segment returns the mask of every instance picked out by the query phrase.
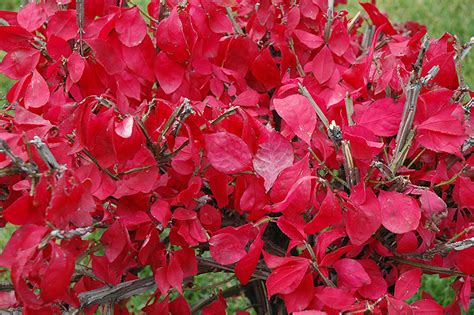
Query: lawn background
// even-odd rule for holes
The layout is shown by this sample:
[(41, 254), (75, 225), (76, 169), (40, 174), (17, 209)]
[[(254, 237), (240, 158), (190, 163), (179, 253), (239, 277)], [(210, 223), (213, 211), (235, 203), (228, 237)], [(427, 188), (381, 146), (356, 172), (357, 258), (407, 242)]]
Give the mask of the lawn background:
[[(446, 32), (457, 35), (463, 43), (467, 42), (474, 33), (474, 13), (472, 1), (467, 0), (382, 0), (377, 2), (381, 11), (388, 12), (391, 22), (416, 21), (427, 26), (430, 37), (439, 37)], [(415, 300), (420, 298), (423, 289), (434, 297), (443, 305), (448, 305), (453, 301), (454, 293), (449, 284), (456, 278), (447, 278), (441, 279), (436, 275), (424, 275), (422, 288), (418, 294), (410, 300)], [(467, 84), (472, 87), (474, 83), (474, 50), (465, 60), (463, 70)], [(210, 283), (218, 283), (230, 276), (220, 273), (213, 276), (199, 276), (197, 287), (206, 287)], [(18, 10), (20, 6), (20, 0), (0, 0), (0, 10)], [(0, 250), (4, 247), (14, 229), (11, 225), (0, 229)], [(12, 83), (4, 76), (0, 74), (0, 99), (5, 95)], [(357, 12), (362, 10), (357, 1), (349, 0), (347, 5), (341, 7), (348, 8), (350, 16), (354, 16)], [(213, 289), (191, 295), (187, 297), (196, 300), (212, 293)], [(229, 303), (232, 309), (245, 307), (245, 300), (241, 299)], [(145, 300), (139, 297), (132, 299), (133, 307), (139, 307)], [(133, 1), (144, 8), (148, 1), (144, 0)], [(473, 309), (469, 314), (474, 314)], [(0, 53), (0, 59), (4, 55)], [(229, 310), (231, 314), (234, 310)]]

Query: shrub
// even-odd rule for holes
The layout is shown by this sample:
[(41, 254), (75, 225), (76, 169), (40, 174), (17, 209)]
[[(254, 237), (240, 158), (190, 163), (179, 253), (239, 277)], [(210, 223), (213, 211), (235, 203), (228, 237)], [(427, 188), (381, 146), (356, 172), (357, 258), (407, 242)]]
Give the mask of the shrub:
[[(371, 3), (361, 3), (365, 13), (349, 19), (346, 11), (334, 11), (334, 1), (151, 1), (145, 13), (124, 1), (46, 1), (29, 3), (17, 13), (1, 11), (0, 49), (7, 53), (0, 66), (0, 71), (16, 82), (7, 94), (8, 105), (2, 110), (0, 150), (2, 222), (18, 226), (0, 257), (0, 265), (11, 271), (11, 284), (1, 288), (0, 308), (22, 308), (25, 313), (48, 314), (81, 310), (127, 313), (126, 303), (133, 295), (149, 293), (142, 311), (152, 314), (225, 314), (227, 297), (246, 296), (253, 305), (238, 312), (243, 315), (251, 308), (259, 314), (336, 314), (340, 312), (415, 313), (445, 314), (469, 310), (474, 236), (472, 218), (474, 208), (472, 94), (457, 70), (469, 48), (448, 34), (434, 40), (426, 36), (426, 28), (416, 22), (394, 25)], [(203, 300), (190, 304), (185, 298), (193, 288), (195, 276), (217, 271), (233, 274), (239, 279)], [(408, 301), (418, 292), (423, 274), (451, 277), (455, 296), (453, 303), (444, 308), (426, 293), (410, 305)]]

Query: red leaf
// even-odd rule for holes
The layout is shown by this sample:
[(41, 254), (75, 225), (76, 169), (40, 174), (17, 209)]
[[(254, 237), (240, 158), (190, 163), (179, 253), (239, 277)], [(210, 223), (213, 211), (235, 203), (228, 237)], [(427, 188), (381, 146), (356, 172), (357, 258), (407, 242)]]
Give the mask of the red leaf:
[(281, 201), (272, 205), (269, 205), (265, 207), (265, 211), (266, 210), (274, 212), (282, 212), (290, 206), (295, 200), (297, 198), (299, 194), (298, 194), (300, 187), (301, 186), (306, 184), (317, 177), (313, 176), (306, 176), (301, 178), (292, 185), (285, 198)]
[(205, 204), (199, 211), (199, 221), (200, 219), (202, 225), (207, 229), (211, 231), (215, 231), (221, 228), (222, 216), (220, 210), (219, 210), (208, 204)]
[(183, 294), (182, 283), (184, 278), (184, 274), (179, 262), (176, 256), (172, 255), (170, 259), (169, 264), (167, 270), (167, 276), (168, 282), (172, 288), (176, 289), (180, 294)]
[(285, 303), (286, 308), (289, 313), (292, 313), (296, 311), (301, 311), (307, 308), (314, 296), (314, 290), (313, 277), (311, 273), (307, 273), (298, 287), (291, 293), (282, 295), (282, 297)]
[(323, 45), (324, 41), (321, 37), (316, 35), (312, 33), (297, 29), (294, 32), (295, 36), (297, 37), (299, 41), (309, 48), (312, 49), (316, 49)]
[(398, 278), (395, 286), (395, 290), (394, 297), (401, 300), (406, 300), (413, 296), (413, 295), (417, 293), (421, 285), (421, 280), (422, 272), (419, 268), (415, 268), (405, 272)]
[(310, 143), (311, 136), (315, 129), (317, 117), (314, 110), (306, 97), (298, 94), (294, 94), (282, 99), (274, 99), (273, 102), (275, 109), (277, 112), (289, 126), (296, 135), (308, 144)]
[(203, 308), (201, 314), (204, 315), (226, 315), (226, 309), (227, 305), (225, 300), (221, 293), (220, 292), (218, 299), (215, 300), (215, 301)]
[(190, 54), (183, 30), (183, 25), (179, 17), (177, 10), (177, 5), (170, 13), (168, 17), (159, 23), (156, 33), (156, 38), (157, 44), (161, 49), (164, 52), (173, 60), (177, 62), (184, 62), (189, 58)]
[(76, 83), (80, 80), (83, 74), (85, 67), (85, 62), (83, 58), (79, 53), (75, 52), (69, 56), (68, 60), (67, 67), (69, 74), (70, 77), (73, 82)]
[(421, 212), (419, 207), (415, 200), (401, 193), (385, 191), (380, 191), (379, 198), (382, 216), (382, 222), (383, 226), (393, 233), (402, 234), (414, 230), (418, 227), (421, 215)]
[[(273, 185), (270, 195), (272, 202), (276, 203), (285, 199), (293, 184), (300, 178), (310, 176), (311, 172), (309, 168), (309, 157), (307, 154), (304, 158), (282, 171)], [(292, 209), (296, 212), (300, 212), (307, 208), (311, 195), (311, 181), (306, 181), (299, 186), (294, 193), (295, 197), (291, 204)]]
[(0, 256), (0, 266), (6, 268), (11, 268), (16, 262), (16, 256), (20, 255), (28, 260), (28, 256), (26, 254), (32, 255), (48, 230), (47, 227), (36, 225), (28, 224), (22, 226), (14, 232), (5, 247)]
[(468, 275), (474, 275), (474, 265), (472, 262), (472, 258), (474, 255), (474, 247), (471, 247), (457, 252), (456, 259), (456, 264), (459, 270), (464, 273)]
[(387, 297), (387, 306), (388, 314), (391, 315), (408, 314), (412, 314), (412, 310), (409, 304), (406, 303), (397, 299), (391, 298), (392, 297)]
[(184, 297), (183, 296), (179, 296), (169, 304), (169, 308), (172, 315), (191, 315), (191, 310), (188, 303)]
[(333, 74), (335, 70), (335, 65), (333, 57), (332, 58), (332, 53), (328, 47), (324, 46), (320, 51), (314, 58), (313, 63), (313, 73), (318, 82), (322, 84), (329, 80)]
[(305, 275), (309, 265), (307, 259), (298, 259), (274, 270), (267, 279), (266, 284), (268, 295), (270, 297), (276, 294), (288, 294), (293, 292), (299, 286), (303, 279)]
[(121, 220), (117, 220), (106, 230), (101, 239), (101, 243), (102, 243), (105, 249), (105, 255), (109, 262), (113, 262), (127, 249), (130, 242), (128, 231), (124, 225)]
[(259, 238), (252, 243), (246, 256), (245, 256), (237, 262), (235, 269), (235, 273), (239, 280), (243, 285), (247, 284), (257, 265), (259, 261), (264, 244), (264, 242)]
[(185, 249), (178, 250), (174, 252), (174, 255), (178, 261), (181, 269), (183, 272), (184, 277), (188, 277), (196, 275), (198, 272), (198, 267), (196, 258), (196, 254), (194, 250), (190, 248), (183, 248)]
[(325, 305), (333, 309), (339, 310), (343, 310), (349, 308), (355, 301), (353, 295), (343, 290), (338, 288), (326, 287), (316, 287), (316, 297)]
[(48, 102), (50, 95), (50, 93), (48, 85), (44, 78), (39, 74), (37, 70), (34, 70), (32, 75), (31, 80), (27, 87), (25, 94), (25, 98), (24, 100), (26, 108), (33, 107), (31, 108), (36, 108), (44, 106)]
[(22, 196), (17, 198), (8, 208), (4, 209), (2, 214), (4, 219), (8, 222), (14, 224), (18, 225), (31, 224), (41, 224), (44, 220), (44, 212), (41, 208), (36, 206), (36, 203), (33, 197), (28, 194)]
[(350, 46), (351, 40), (348, 33), (347, 26), (342, 23), (341, 20), (335, 20), (332, 29), (328, 44), (331, 51), (338, 56), (342, 56), (348, 50)]
[(31, 73), (36, 67), (39, 61), (40, 57), (40, 52), (35, 49), (25, 48), (21, 48), (7, 54), (3, 59), (0, 65), (0, 72), (11, 78), (9, 79), (18, 80)]
[(471, 280), (469, 276), (467, 276), (463, 278), (464, 282), (459, 296), (460, 301), (466, 313), (469, 311), (470, 304), (471, 288)]
[(297, 243), (303, 243), (306, 239), (306, 235), (303, 230), (304, 222), (302, 219), (298, 220), (298, 217), (289, 219), (285, 216), (280, 216), (277, 221), (277, 225), (282, 232), (289, 237), (289, 239)]
[(371, 283), (371, 279), (363, 267), (357, 260), (344, 258), (338, 261), (333, 265), (338, 275), (338, 284), (339, 286), (343, 285), (352, 288), (357, 288)]
[(323, 229), (339, 222), (342, 220), (342, 210), (339, 202), (334, 193), (328, 188), (325, 199), (324, 199), (318, 212), (314, 218), (305, 226), (304, 231), (309, 234), (313, 234), (319, 232)]
[(454, 90), (459, 86), (458, 76), (457, 73), (454, 56), (456, 54), (453, 52), (448, 53), (442, 54), (436, 56), (424, 64), (423, 67), (422, 75), (426, 75), (430, 69), (435, 66), (439, 66), (439, 70), (437, 74), (432, 80), (444, 87)]
[(266, 89), (270, 89), (275, 87), (280, 84), (280, 72), (275, 62), (270, 53), (268, 47), (267, 49), (263, 49), (253, 62), (251, 67), (252, 75), (264, 85)]
[(221, 264), (225, 265), (232, 264), (238, 261), (244, 257), (247, 253), (244, 248), (244, 247), (237, 237), (232, 234), (228, 233), (222, 233), (215, 235), (209, 239), (210, 251), (212, 258)]
[(380, 208), (380, 205), (373, 191), (369, 188), (364, 187), (363, 182), (353, 188), (350, 199), (351, 203), (346, 204), (347, 208), (343, 214), (346, 226), (346, 229), (351, 241), (355, 245), (360, 245), (367, 241), (371, 236), (380, 226), (382, 220)]
[(160, 86), (166, 94), (170, 94), (177, 90), (181, 85), (183, 81), (185, 74), (186, 69), (180, 64), (169, 58), (166, 54), (161, 52), (156, 56), (154, 67), (155, 75), (157, 79)]
[(166, 201), (162, 200), (156, 200), (154, 204), (151, 206), (150, 211), (151, 215), (160, 222), (163, 226), (167, 226), (169, 221), (171, 218), (172, 214), (170, 210), (169, 204)]
[(446, 210), (447, 206), (443, 199), (442, 199), (434, 192), (428, 189), (423, 189), (421, 192), (420, 201), (421, 205), (421, 209), (426, 216), (429, 217), (435, 214), (437, 214)]
[(446, 314), (446, 313), (443, 307), (441, 306), (435, 301), (427, 299), (422, 299), (417, 301), (416, 301), (411, 304), (411, 308), (413, 312), (414, 315), (441, 315)]
[[(385, 98), (373, 102), (362, 114), (359, 118), (355, 117), (357, 124), (365, 127), (378, 136), (388, 137), (396, 135), (398, 130), (402, 114), (403, 104), (395, 102), (392, 98)], [(359, 107), (356, 106), (356, 114)]]
[(277, 132), (270, 132), (264, 142), (260, 144), (253, 161), (254, 168), (257, 174), (264, 178), (265, 191), (269, 191), (280, 173), (286, 168), (292, 165), (294, 156), (292, 144)]
[(18, 14), (17, 17), (18, 24), (25, 29), (30, 32), (32, 32), (36, 30), (43, 25), (47, 18), (42, 5), (39, 5), (35, 2), (30, 2), (21, 9)]
[(87, 44), (91, 47), (94, 53), (95, 57), (97, 61), (104, 69), (108, 74), (112, 75), (120, 73), (125, 67), (120, 51), (117, 47), (115, 43), (112, 43), (103, 39), (90, 39), (92, 40), (87, 40)]
[(78, 31), (76, 19), (76, 10), (63, 10), (65, 11), (60, 10), (55, 13), (48, 21), (47, 34), (49, 39), (52, 36), (56, 36), (65, 40), (69, 40), (75, 37)]
[(375, 5), (369, 2), (365, 2), (365, 3), (360, 2), (360, 4), (366, 11), (369, 15), (370, 19), (371, 19), (373, 24), (378, 27), (384, 26), (383, 31), (388, 35), (392, 35), (396, 34), (396, 31), (391, 24), (387, 17), (382, 14)]
[(137, 7), (133, 7), (133, 8), (120, 12), (116, 21), (115, 28), (118, 34), (119, 39), (125, 46), (129, 47), (133, 47), (138, 45), (142, 42), (146, 35), (147, 29), (147, 24), (141, 16)]
[(75, 262), (73, 257), (54, 243), (50, 243), (52, 248), (50, 260), (43, 277), (41, 281), (41, 297), (47, 302), (51, 302), (65, 294), (68, 290), (71, 278), (74, 271)]
[(205, 145), (209, 161), (214, 168), (219, 171), (226, 174), (233, 174), (245, 171), (250, 170), (252, 166), (252, 156), (246, 143), (240, 138), (233, 134), (226, 132), (217, 132), (217, 133), (205, 135)]
[(460, 148), (466, 138), (464, 131), (464, 128), (459, 120), (451, 114), (453, 109), (448, 107), (435, 115), (429, 118), (418, 126), (417, 129), (416, 141), (426, 148), (438, 152), (445, 152), (453, 154), (459, 154)]

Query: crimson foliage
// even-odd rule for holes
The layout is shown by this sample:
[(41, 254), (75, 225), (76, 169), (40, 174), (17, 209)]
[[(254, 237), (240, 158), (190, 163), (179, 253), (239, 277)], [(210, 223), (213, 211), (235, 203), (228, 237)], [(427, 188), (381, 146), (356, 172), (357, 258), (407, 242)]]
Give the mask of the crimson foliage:
[[(446, 310), (455, 315), (468, 308), (471, 291), (474, 196), (472, 103), (462, 104), (471, 95), (457, 70), (465, 50), (449, 33), (438, 39), (423, 39), (427, 28), (415, 23), (394, 25), (370, 3), (363, 3), (363, 16), (349, 20), (346, 11), (335, 12), (324, 0), (278, 1), (151, 1), (147, 13), (107, 0), (85, 1), (85, 10), (75, 1), (44, 0), (27, 4), (19, 13), (1, 12), (0, 49), (6, 52), (0, 70), (16, 82), (7, 95), (9, 106), (1, 111), (1, 222), (19, 225), (0, 257), (0, 265), (11, 270), (12, 292), (0, 292), (1, 308), (22, 307), (26, 314), (48, 314), (81, 308), (90, 314), (105, 300), (93, 300), (97, 288), (135, 283), (139, 271), (149, 265), (157, 288), (143, 310), (151, 314), (187, 314), (192, 310), (183, 296), (196, 274), (219, 270), (235, 273), (244, 291), (253, 303), (258, 313), (284, 311), (296, 314), (334, 314), (345, 311), (399, 314), (443, 314)], [(405, 302), (419, 290), (422, 274), (454, 275), (455, 302), (444, 309), (427, 294), (411, 305)], [(225, 314), (227, 290), (192, 309), (207, 314)], [(116, 311), (124, 311), (124, 295), (114, 295)], [(263, 297), (250, 290), (264, 283)]]

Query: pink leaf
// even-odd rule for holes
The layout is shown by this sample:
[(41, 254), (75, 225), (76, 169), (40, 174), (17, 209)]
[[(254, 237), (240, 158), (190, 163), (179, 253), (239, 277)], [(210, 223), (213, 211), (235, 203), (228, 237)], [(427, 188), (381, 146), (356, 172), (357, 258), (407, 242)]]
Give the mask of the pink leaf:
[(116, 134), (125, 139), (130, 138), (133, 132), (134, 120), (132, 116), (127, 116), (127, 117), (123, 119), (123, 121), (117, 124), (115, 128), (115, 130)]
[(254, 168), (257, 174), (264, 178), (265, 191), (269, 191), (280, 173), (286, 168), (292, 165), (294, 156), (291, 143), (278, 133), (276, 132), (270, 132), (268, 138), (262, 143), (261, 143), (253, 161)]
[(18, 24), (29, 32), (33, 32), (43, 25), (46, 20), (46, 14), (43, 9), (42, 5), (40, 5), (35, 2), (30, 2), (22, 8), (18, 14), (17, 18)]
[(25, 107), (28, 108), (30, 107), (35, 108), (41, 107), (47, 103), (49, 99), (50, 95), (49, 87), (48, 87), (47, 83), (43, 77), (39, 74), (37, 70), (34, 70), (29, 84), (27, 87), (25, 94)]

